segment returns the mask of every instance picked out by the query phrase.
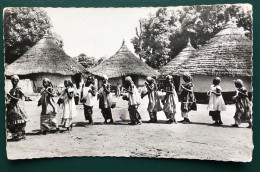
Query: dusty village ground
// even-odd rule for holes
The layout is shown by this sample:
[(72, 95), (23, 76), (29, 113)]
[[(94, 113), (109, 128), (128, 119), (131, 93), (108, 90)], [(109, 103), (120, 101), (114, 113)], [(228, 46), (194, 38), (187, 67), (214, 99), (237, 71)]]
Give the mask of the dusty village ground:
[[(146, 109), (148, 100), (145, 96), (139, 109), (142, 116), (143, 124), (136, 126), (131, 126), (127, 125), (129, 117), (127, 110), (127, 102), (119, 98), (114, 98), (118, 105), (112, 110), (115, 124), (103, 124), (103, 118), (98, 107), (98, 103), (94, 108), (94, 119), (95, 125), (84, 127), (83, 105), (77, 105), (78, 115), (75, 121), (76, 126), (69, 132), (64, 132), (56, 134), (40, 135), (36, 133), (40, 128), (40, 117), (41, 107), (37, 107), (38, 97), (32, 97), (33, 101), (29, 102), (25, 102), (27, 112), (31, 119), (27, 124), (26, 131), (27, 134), (26, 139), (18, 142), (7, 142), (7, 154), (9, 159), (19, 159), (49, 157), (88, 156), (115, 156), (138, 157), (173, 158), (205, 159), (212, 160), (235, 161), (250, 161), (252, 156), (252, 151), (253, 147), (252, 140), (252, 129), (245, 128), (248, 124), (244, 124), (239, 128), (233, 128), (229, 126), (233, 123), (233, 116), (235, 112), (235, 105), (227, 105), (227, 111), (222, 113), (222, 116), (224, 125), (219, 127), (211, 125), (213, 121), (208, 115), (206, 105), (198, 104), (198, 111), (190, 113), (190, 120), (194, 123), (190, 124), (165, 124), (166, 119), (163, 112), (158, 113), (159, 122), (156, 124), (147, 123), (149, 117)], [(120, 118), (120, 114), (127, 112), (127, 120), (123, 122)], [(177, 120), (181, 120), (180, 112), (177, 112)], [(62, 112), (59, 106), (59, 114)]]

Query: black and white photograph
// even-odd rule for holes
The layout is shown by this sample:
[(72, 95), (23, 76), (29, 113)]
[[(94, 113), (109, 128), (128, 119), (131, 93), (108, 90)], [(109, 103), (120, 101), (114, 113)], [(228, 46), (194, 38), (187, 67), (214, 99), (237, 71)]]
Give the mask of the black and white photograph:
[(12, 160), (23, 159), (69, 157), (128, 157), (190, 159), (245, 162), (251, 162), (254, 147), (253, 142), (252, 80), (253, 72), (253, 29), (252, 4), (219, 4), (211, 5), (156, 7), (110, 8), (82, 8), (10, 7), (4, 9), (3, 13), (5, 97), (6, 111), (5, 118), (7, 159)]

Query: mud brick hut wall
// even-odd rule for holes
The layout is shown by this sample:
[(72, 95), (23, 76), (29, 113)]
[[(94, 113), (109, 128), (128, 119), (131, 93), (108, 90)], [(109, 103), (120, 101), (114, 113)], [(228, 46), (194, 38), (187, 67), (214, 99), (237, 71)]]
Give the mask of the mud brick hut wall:
[(100, 87), (102, 83), (102, 77), (107, 74), (108, 78), (113, 90), (115, 90), (118, 81), (121, 85), (125, 85), (125, 77), (127, 76), (131, 76), (136, 86), (140, 88), (144, 86), (144, 83), (147, 76), (157, 76), (159, 73), (155, 70), (150, 67), (133, 54), (126, 46), (124, 40), (121, 47), (118, 51), (117, 51), (115, 55), (104, 61), (99, 65), (89, 70), (89, 72), (98, 78), (98, 86)]
[(197, 100), (198, 100), (206, 104), (207, 100), (206, 92), (208, 91), (214, 77), (219, 76), (222, 80), (220, 84), (222, 88), (222, 92), (224, 99), (228, 104), (232, 102), (232, 98), (235, 94), (235, 88), (233, 80), (238, 79), (243, 79), (244, 85), (248, 90), (251, 97), (252, 91), (252, 40), (246, 37), (243, 29), (237, 27), (235, 23), (229, 22), (223, 30), (218, 33), (209, 41), (197, 51), (194, 51), (188, 58), (177, 65), (173, 70), (167, 71), (169, 74), (180, 77), (180, 83), (182, 83), (182, 76), (185, 72), (189, 72), (193, 76), (193, 80), (194, 88)]
[[(62, 87), (64, 87), (64, 80), (69, 79), (73, 81), (75, 85), (79, 86), (83, 82), (81, 77), (82, 73), (87, 72), (84, 67), (70, 57), (54, 42), (52, 38), (46, 35), (39, 41), (23, 55), (18, 59), (14, 62), (6, 67), (5, 71), (6, 81), (6, 91), (10, 89), (10, 77), (15, 74), (20, 77), (20, 81), (19, 85), (24, 87), (23, 90), (28, 94), (34, 93), (40, 91), (42, 87), (42, 79), (46, 78), (50, 79), (56, 91), (61, 91)], [(25, 83), (29, 86), (27, 88)]]

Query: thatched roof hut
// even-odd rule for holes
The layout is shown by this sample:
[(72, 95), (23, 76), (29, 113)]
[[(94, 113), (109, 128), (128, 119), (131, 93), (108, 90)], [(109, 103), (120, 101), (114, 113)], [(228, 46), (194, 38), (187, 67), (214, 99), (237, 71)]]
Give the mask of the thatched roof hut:
[(164, 75), (172, 74), (179, 66), (180, 65), (190, 57), (196, 50), (191, 44), (189, 39), (187, 44), (185, 48), (173, 59), (168, 63), (160, 69), (159, 70), (160, 73)]
[(19, 75), (23, 75), (43, 73), (48, 73), (64, 75), (74, 75), (74, 74), (86, 72), (85, 68), (69, 56), (53, 41), (51, 37), (45, 35), (44, 38), (37, 42), (37, 43), (18, 59), (11, 64), (6, 67), (5, 71), (5, 75), (8, 76), (15, 74)]
[(115, 55), (104, 61), (99, 65), (91, 69), (90, 70), (89, 72), (93, 74), (101, 77), (105, 74), (110, 78), (119, 77), (129, 75), (153, 76), (157, 76), (159, 73), (155, 70), (142, 61), (131, 52), (127, 47), (124, 41), (123, 42), (121, 48), (117, 51)]
[(218, 33), (206, 44), (199, 50), (193, 54), (185, 61), (180, 65), (179, 64), (178, 69), (173, 71), (172, 74), (181, 75), (185, 72), (189, 72), (193, 75), (198, 75), (225, 76), (234, 76), (238, 77), (243, 76), (252, 76), (252, 41), (245, 36), (243, 28), (238, 28), (235, 23), (229, 22), (223, 30)]
[(217, 76), (221, 77), (221, 85), (225, 101), (229, 102), (234, 95), (235, 87), (233, 81), (235, 79), (242, 79), (244, 82), (244, 86), (250, 91), (252, 91), (252, 40), (246, 37), (243, 28), (238, 28), (236, 24), (230, 21), (223, 30), (222, 30), (197, 51), (196, 51), (188, 58), (176, 67), (170, 74), (178, 77), (179, 84), (183, 82), (181, 76), (185, 72), (189, 72), (193, 77), (194, 90), (197, 94), (196, 98), (199, 99), (206, 100), (206, 92), (209, 91), (209, 88), (212, 83), (213, 78)]
[[(54, 86), (55, 87), (63, 87), (63, 83), (65, 79), (71, 79), (78, 86), (81, 81), (81, 74), (87, 72), (85, 68), (76, 61), (69, 56), (53, 41), (52, 37), (46, 35), (40, 40), (31, 48), (24, 54), (10, 65), (6, 66), (5, 71), (5, 75), (8, 79), (12, 75), (16, 74), (20, 76), (21, 79), (29, 79), (32, 83), (33, 91), (37, 93), (42, 86), (42, 78), (49, 78)], [(8, 83), (5, 84), (8, 85)]]
[[(114, 55), (97, 66), (89, 70), (89, 72), (97, 76), (102, 77), (105, 73), (111, 81), (115, 86), (116, 82), (119, 82), (123, 83), (124, 81), (124, 77), (129, 75), (133, 78), (135, 83), (140, 86), (145, 84), (144, 83), (144, 78), (147, 76), (157, 76), (159, 73), (155, 70), (142, 61), (131, 52), (127, 47), (124, 41), (123, 42), (121, 48), (117, 51), (115, 55)], [(115, 83), (112, 82), (113, 78), (115, 78)], [(140, 80), (141, 77), (143, 81)]]

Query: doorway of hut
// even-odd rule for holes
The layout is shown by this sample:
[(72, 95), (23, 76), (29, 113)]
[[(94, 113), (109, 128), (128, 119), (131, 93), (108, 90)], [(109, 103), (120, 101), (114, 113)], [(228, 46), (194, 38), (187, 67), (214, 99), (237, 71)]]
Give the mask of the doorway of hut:
[(76, 88), (79, 89), (80, 88), (81, 78), (82, 80), (81, 73), (76, 73), (78, 74), (73, 75), (72, 80), (72, 82), (76, 84)]

